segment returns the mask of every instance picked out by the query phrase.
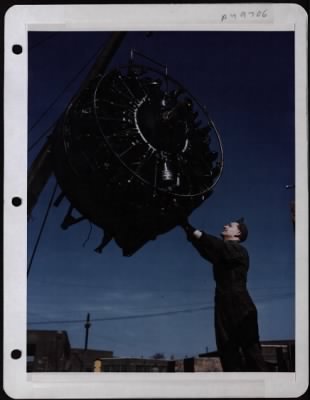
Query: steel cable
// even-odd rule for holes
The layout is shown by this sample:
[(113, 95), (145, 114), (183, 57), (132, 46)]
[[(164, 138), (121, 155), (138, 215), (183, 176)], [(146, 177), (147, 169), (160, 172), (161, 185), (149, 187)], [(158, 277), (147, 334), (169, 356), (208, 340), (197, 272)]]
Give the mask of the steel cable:
[(47, 219), (55, 196), (58, 184), (57, 182), (56, 182), (45, 214), (39, 233), (33, 250), (29, 263), (27, 270), (27, 276), (28, 278), (33, 262), (34, 258), (36, 254), (38, 246), (40, 242), (44, 228), (46, 224)]

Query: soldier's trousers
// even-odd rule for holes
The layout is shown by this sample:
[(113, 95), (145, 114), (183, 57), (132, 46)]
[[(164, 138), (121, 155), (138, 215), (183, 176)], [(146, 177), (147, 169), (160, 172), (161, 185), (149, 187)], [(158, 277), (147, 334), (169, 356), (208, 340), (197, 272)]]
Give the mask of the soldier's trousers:
[(257, 318), (257, 313), (253, 311), (244, 318), (241, 322), (234, 326), (229, 326), (221, 324), (221, 318), (216, 318), (216, 333), (217, 345), (222, 367), (224, 372), (268, 371), (267, 365), (264, 360), (259, 342)]

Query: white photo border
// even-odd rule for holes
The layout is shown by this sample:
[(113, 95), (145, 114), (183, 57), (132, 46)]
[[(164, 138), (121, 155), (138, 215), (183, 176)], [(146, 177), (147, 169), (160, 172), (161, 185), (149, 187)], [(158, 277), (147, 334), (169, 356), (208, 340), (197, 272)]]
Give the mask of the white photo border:
[[(5, 15), (5, 53), (4, 112), (5, 129), (4, 140), (4, 337), (4, 389), (8, 395), (14, 398), (198, 398), (236, 397), (240, 398), (287, 397), (299, 397), (308, 387), (308, 265), (308, 183), (307, 126), (307, 16), (303, 8), (295, 4), (275, 4), (271, 3), (243, 4), (186, 4), (50, 5), (18, 5), (10, 8)], [(56, 31), (121, 31), (140, 30), (167, 31), (171, 30), (266, 31), (295, 31), (295, 120), (296, 194), (296, 326), (296, 373), (197, 373), (193, 374), (123, 373), (98, 374), (92, 373), (26, 373), (26, 340), (27, 276), (26, 272), (27, 248), (27, 163), (28, 31)], [(11, 47), (16, 44), (22, 45), (22, 54), (14, 54)], [(21, 350), (22, 357), (14, 360), (11, 355), (14, 349)], [(16, 208), (12, 203), (13, 197), (21, 197), (22, 205)]]

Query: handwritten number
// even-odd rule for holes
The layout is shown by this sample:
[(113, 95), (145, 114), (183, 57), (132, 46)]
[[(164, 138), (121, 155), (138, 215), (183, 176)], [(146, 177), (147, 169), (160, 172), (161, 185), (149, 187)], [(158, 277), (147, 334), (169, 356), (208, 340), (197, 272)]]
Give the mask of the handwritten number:
[(233, 13), (226, 15), (228, 14), (223, 14), (221, 17), (221, 22), (223, 22), (227, 20), (238, 20), (238, 16), (239, 17), (243, 19), (251, 18), (251, 19), (256, 17), (257, 18), (267, 18), (268, 16), (268, 11), (266, 8), (265, 10), (251, 11), (247, 11), (249, 12), (244, 11), (240, 12), (240, 14)]

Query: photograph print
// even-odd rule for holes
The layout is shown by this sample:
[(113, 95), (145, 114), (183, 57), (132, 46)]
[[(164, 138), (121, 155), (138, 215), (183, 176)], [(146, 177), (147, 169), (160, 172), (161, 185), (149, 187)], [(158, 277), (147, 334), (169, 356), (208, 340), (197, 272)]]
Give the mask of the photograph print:
[(294, 31), (75, 31), (42, 31), (28, 31), (28, 145), (27, 262), (27, 372), (295, 372), (295, 110)]

